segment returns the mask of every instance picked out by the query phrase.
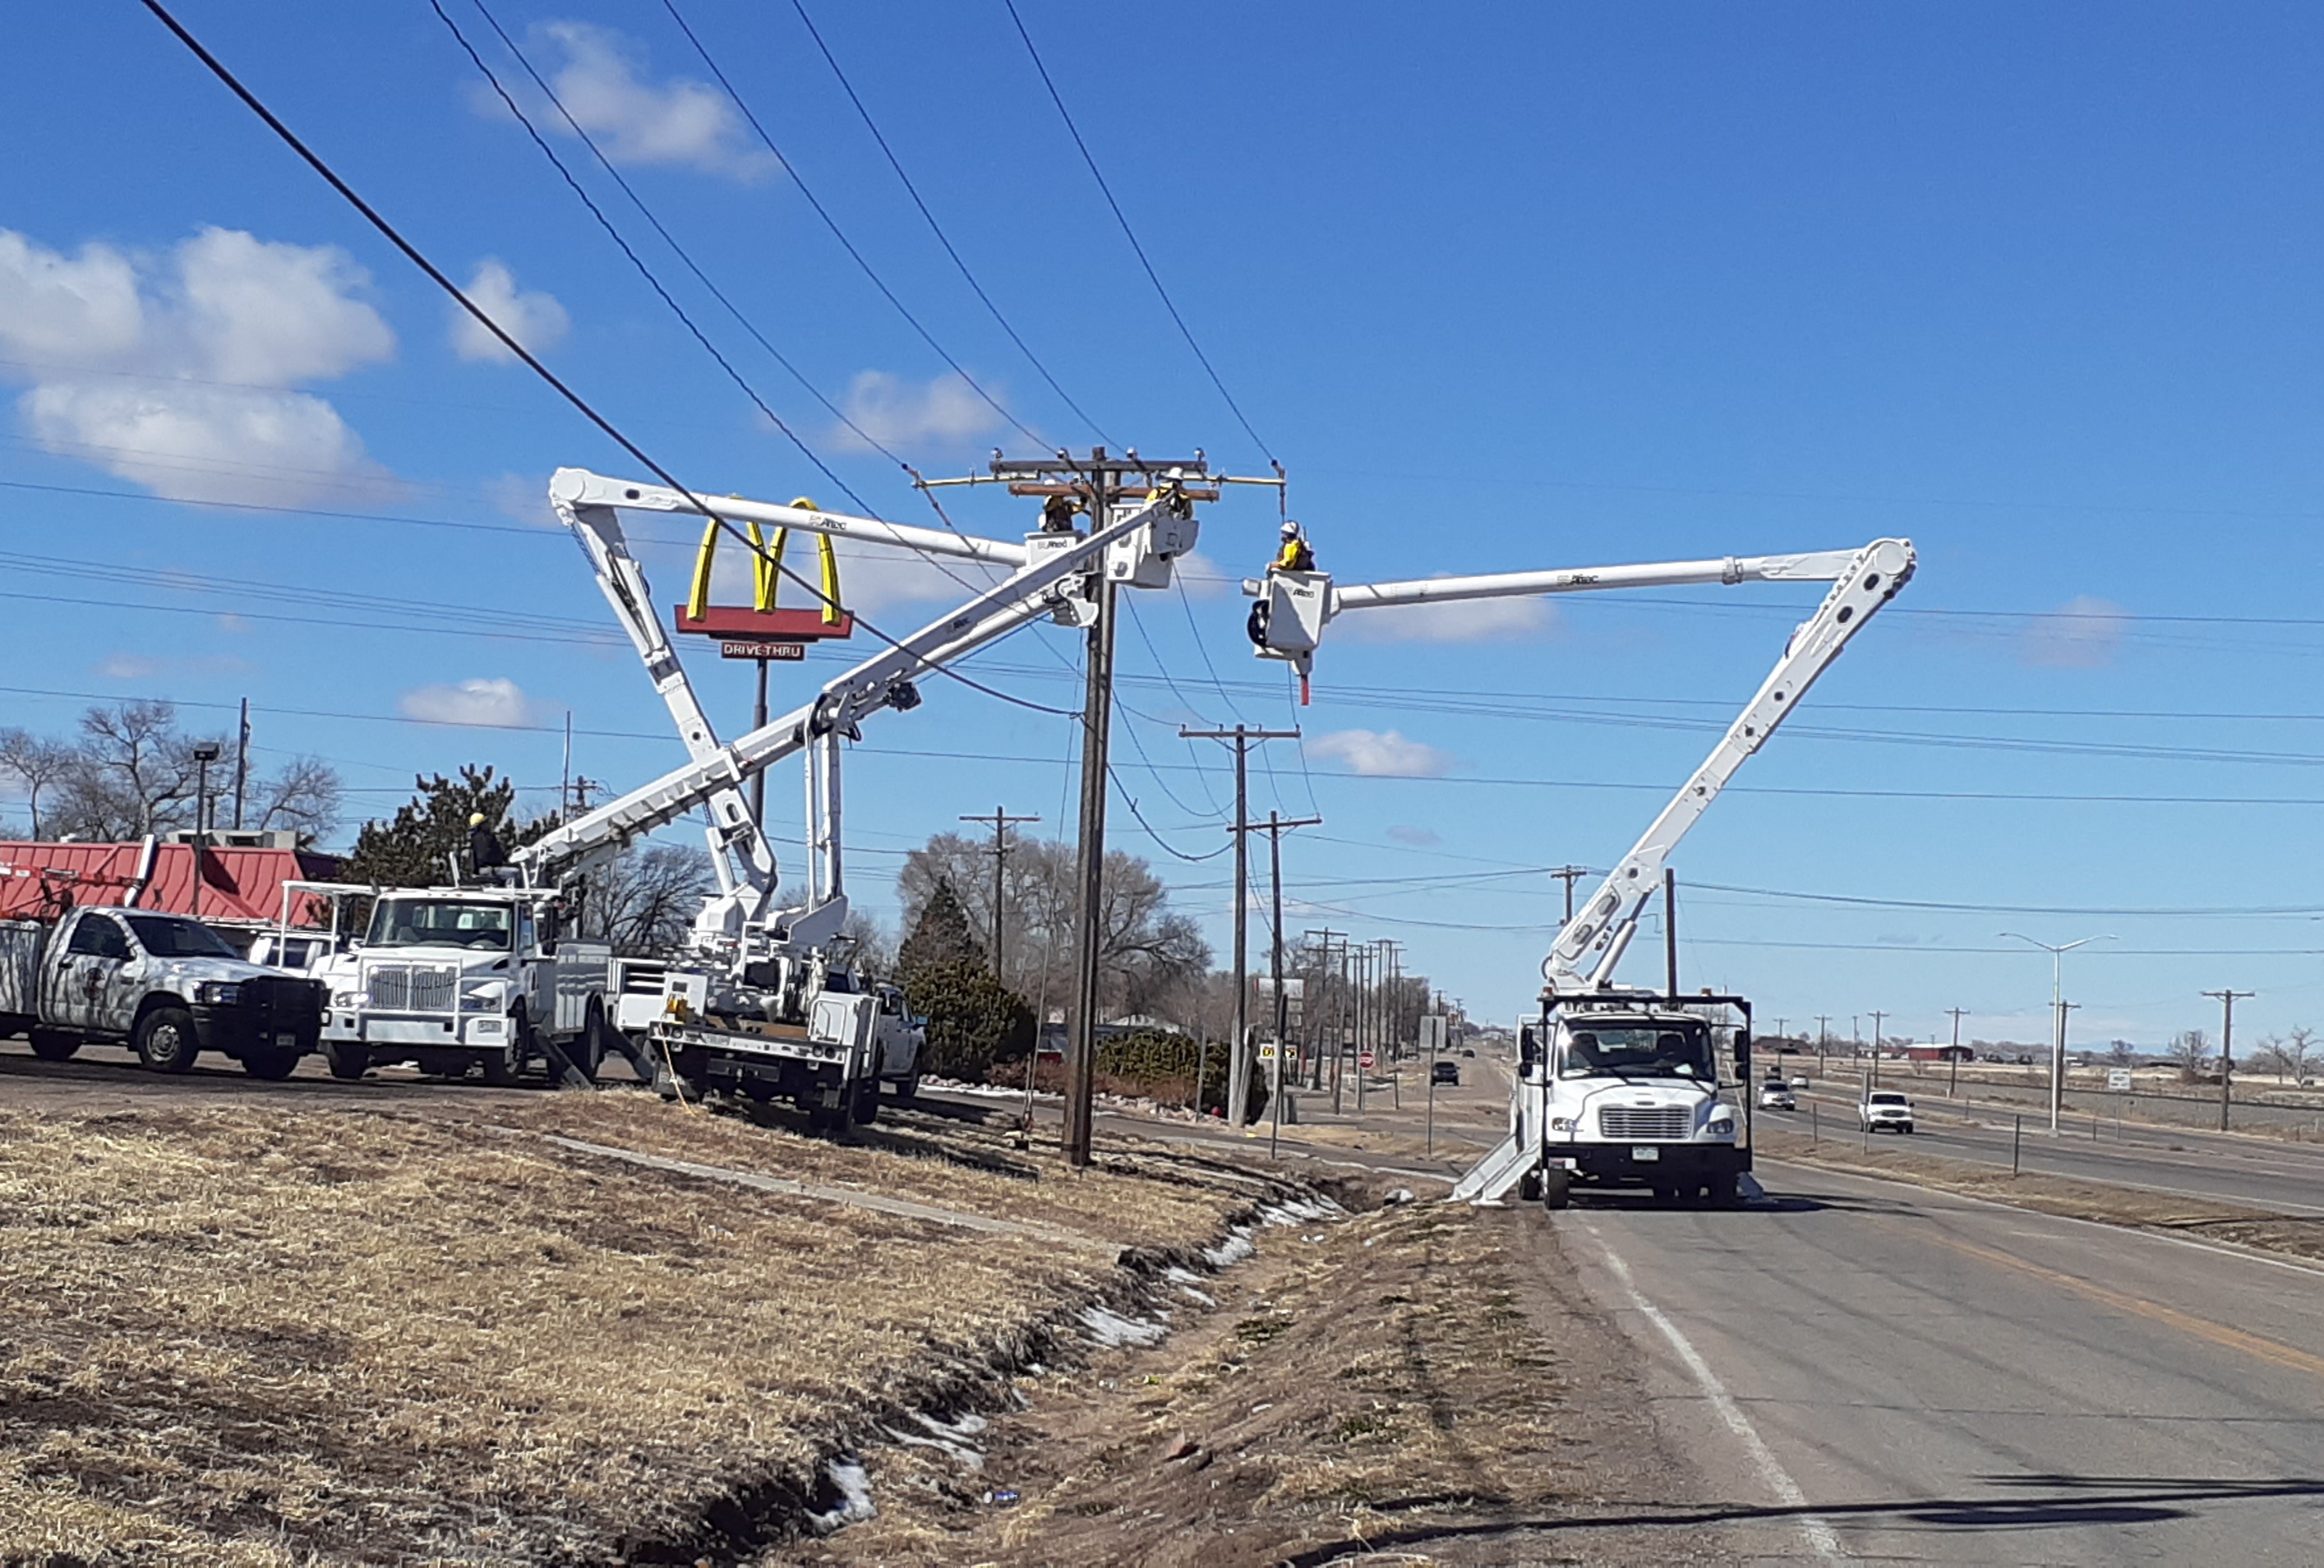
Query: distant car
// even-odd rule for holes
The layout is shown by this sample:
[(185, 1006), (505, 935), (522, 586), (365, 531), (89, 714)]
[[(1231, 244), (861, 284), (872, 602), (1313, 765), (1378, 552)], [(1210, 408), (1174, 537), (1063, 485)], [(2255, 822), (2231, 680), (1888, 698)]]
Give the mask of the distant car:
[[(1476, 1056), (1473, 1048), (1463, 1048), (1461, 1053), (1462, 1057), (1472, 1058)], [(2308, 1082), (2303, 1079), (2303, 1083)]]
[(1886, 1130), (1907, 1134), (1914, 1132), (1914, 1113), (1910, 1097), (1900, 1092), (1875, 1090), (1867, 1093), (1859, 1105), (1859, 1130), (1873, 1131)]
[(1437, 1060), (1431, 1068), (1431, 1084), (1444, 1084), (1458, 1085), (1461, 1080), (1458, 1062), (1450, 1060)]
[(1791, 1088), (1779, 1077), (1765, 1082), (1758, 1092), (1757, 1108), (1770, 1110), (1793, 1111), (1796, 1109), (1796, 1102)]

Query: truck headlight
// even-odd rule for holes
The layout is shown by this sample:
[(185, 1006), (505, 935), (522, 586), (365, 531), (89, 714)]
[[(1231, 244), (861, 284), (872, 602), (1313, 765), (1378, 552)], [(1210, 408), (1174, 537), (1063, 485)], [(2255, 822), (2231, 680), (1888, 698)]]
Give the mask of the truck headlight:
[(225, 1006), (235, 1005), (239, 1000), (239, 983), (231, 982), (203, 982), (196, 987), (196, 1001), (204, 1005)]
[(1707, 1121), (1705, 1130), (1710, 1136), (1721, 1139), (1732, 1138), (1736, 1131), (1736, 1124), (1731, 1113), (1722, 1111)]
[(460, 1010), (464, 1012), (496, 1011), (501, 1010), (506, 987), (502, 982), (487, 981), (463, 985), (460, 999)]
[(332, 994), (330, 999), (332, 1005), (342, 1008), (353, 1009), (366, 1004), (369, 999), (366, 993), (357, 991), (341, 991)]

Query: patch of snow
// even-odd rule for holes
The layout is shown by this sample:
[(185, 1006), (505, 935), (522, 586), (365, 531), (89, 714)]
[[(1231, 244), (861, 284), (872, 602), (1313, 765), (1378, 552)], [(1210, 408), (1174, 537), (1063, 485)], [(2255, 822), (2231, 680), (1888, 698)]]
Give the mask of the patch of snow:
[(825, 1465), (825, 1475), (840, 1495), (839, 1506), (826, 1512), (809, 1512), (808, 1520), (818, 1532), (830, 1533), (851, 1524), (862, 1522), (877, 1516), (872, 1499), (868, 1476), (860, 1460), (851, 1456), (832, 1459)]
[(1331, 1218), (1341, 1210), (1328, 1200), (1295, 1198), (1262, 1206), (1259, 1212), (1261, 1223), (1271, 1226), (1290, 1226), (1304, 1222), (1314, 1222)]
[(1126, 1317), (1102, 1306), (1091, 1305), (1082, 1309), (1078, 1316), (1096, 1342), (1110, 1348), (1129, 1345), (1146, 1346), (1158, 1342), (1167, 1332), (1164, 1324)]
[(987, 1419), (973, 1413), (964, 1413), (954, 1421), (948, 1423), (928, 1413), (916, 1413), (916, 1419), (931, 1431), (958, 1440), (964, 1440), (982, 1433), (990, 1427)]
[(1218, 1305), (1217, 1298), (1193, 1286), (1180, 1286), (1181, 1292), (1202, 1305), (1214, 1307)]
[[(930, 1448), (941, 1451), (970, 1470), (982, 1472), (985, 1462), (983, 1453), (973, 1446), (945, 1437), (922, 1435), (891, 1427), (882, 1427), (889, 1437), (902, 1445)], [(929, 1423), (929, 1418), (923, 1414), (918, 1419)]]
[(1202, 1257), (1214, 1268), (1222, 1269), (1251, 1257), (1256, 1250), (1250, 1240), (1250, 1231), (1247, 1228), (1237, 1228), (1230, 1232), (1227, 1238), (1216, 1246), (1204, 1250)]

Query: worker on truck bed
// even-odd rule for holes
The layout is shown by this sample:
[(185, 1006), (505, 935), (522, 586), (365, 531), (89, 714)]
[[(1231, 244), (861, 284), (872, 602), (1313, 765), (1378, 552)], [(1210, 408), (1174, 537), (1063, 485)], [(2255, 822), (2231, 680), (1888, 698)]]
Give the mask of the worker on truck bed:
[(501, 843), (489, 826), (484, 812), (474, 812), (469, 819), (469, 853), (472, 874), (480, 881), (491, 881), (493, 871), (507, 866), (507, 857)]
[(1271, 572), (1307, 572), (1315, 569), (1314, 553), (1304, 537), (1298, 521), (1286, 520), (1281, 526), (1281, 548), (1277, 557), (1270, 562), (1268, 569)]

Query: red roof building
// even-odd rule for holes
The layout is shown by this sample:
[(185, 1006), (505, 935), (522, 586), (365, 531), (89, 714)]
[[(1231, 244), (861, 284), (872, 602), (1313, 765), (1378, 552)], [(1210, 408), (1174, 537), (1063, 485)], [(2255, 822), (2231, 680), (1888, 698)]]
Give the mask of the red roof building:
[[(138, 902), (141, 907), (231, 925), (272, 924), (280, 918), (286, 881), (328, 880), (337, 869), (335, 858), (283, 848), (205, 847), (198, 898), (194, 845), (167, 842), (153, 846), (150, 881)], [(144, 843), (97, 844), (0, 841), (0, 918), (36, 916), (57, 909), (60, 905), (119, 904), (136, 882), (147, 851)], [(327, 923), (327, 905), (303, 896), (292, 911), (292, 924), (319, 926)]]

